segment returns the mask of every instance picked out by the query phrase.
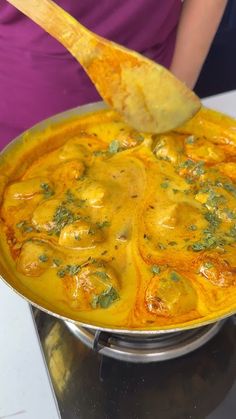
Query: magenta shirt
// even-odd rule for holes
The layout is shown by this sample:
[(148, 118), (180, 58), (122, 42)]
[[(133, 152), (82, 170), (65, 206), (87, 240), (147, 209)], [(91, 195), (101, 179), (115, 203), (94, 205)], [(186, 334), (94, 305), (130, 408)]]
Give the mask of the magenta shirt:
[[(99, 100), (99, 96), (86, 74), (74, 58), (54, 39), (4, 0), (1, 0), (0, 9), (0, 150), (13, 138), (36, 123), (54, 114), (79, 105)], [(100, 35), (133, 49), (162, 64), (168, 68), (170, 64), (173, 52), (177, 25), (181, 10), (181, 0), (79, 0), (57, 0), (56, 2), (70, 13), (88, 28)]]

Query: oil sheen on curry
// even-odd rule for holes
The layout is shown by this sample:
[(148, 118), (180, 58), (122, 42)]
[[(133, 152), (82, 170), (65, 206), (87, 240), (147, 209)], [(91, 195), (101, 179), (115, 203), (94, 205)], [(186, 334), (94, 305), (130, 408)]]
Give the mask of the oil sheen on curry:
[[(36, 140), (25, 139), (6, 154), (2, 173), (1, 238), (6, 256), (15, 274), (20, 290), (29, 295), (32, 301), (42, 305), (56, 313), (88, 324), (127, 329), (163, 329), (203, 323), (234, 312), (236, 307), (236, 183), (236, 122), (230, 118), (203, 108), (192, 120), (174, 132), (157, 136), (136, 132), (122, 122), (114, 112), (105, 110), (87, 114), (58, 126), (56, 134), (50, 129), (38, 135)], [(22, 159), (18, 158), (20, 149)]]

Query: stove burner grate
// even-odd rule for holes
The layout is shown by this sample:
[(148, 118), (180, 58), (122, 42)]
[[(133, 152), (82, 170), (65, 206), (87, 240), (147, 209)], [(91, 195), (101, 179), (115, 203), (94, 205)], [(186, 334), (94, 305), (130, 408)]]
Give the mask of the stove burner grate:
[(203, 345), (216, 335), (225, 321), (222, 321), (190, 330), (153, 335), (143, 337), (142, 335), (130, 335), (114, 334), (102, 331), (82, 327), (67, 321), (65, 322), (70, 331), (87, 346), (99, 353), (116, 359), (131, 362), (147, 363), (157, 361), (162, 361), (179, 357), (189, 353), (195, 350)]

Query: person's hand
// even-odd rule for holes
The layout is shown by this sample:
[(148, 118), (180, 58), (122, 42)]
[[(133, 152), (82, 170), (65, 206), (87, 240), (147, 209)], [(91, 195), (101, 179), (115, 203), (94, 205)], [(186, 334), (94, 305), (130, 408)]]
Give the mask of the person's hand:
[(208, 52), (218, 27), (227, 3), (227, 0), (185, 0), (183, 6), (178, 28), (175, 49), (171, 65), (169, 70), (172, 72), (189, 87), (193, 90)]

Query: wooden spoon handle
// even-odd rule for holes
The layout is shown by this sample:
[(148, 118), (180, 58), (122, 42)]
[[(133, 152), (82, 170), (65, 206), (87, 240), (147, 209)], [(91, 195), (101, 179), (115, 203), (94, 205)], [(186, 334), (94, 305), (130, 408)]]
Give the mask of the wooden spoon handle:
[(65, 47), (83, 65), (85, 63), (89, 48), (93, 47), (94, 42), (93, 42), (95, 35), (82, 25), (74, 18), (54, 2), (50, 0), (6, 0), (36, 23), (65, 46)]

